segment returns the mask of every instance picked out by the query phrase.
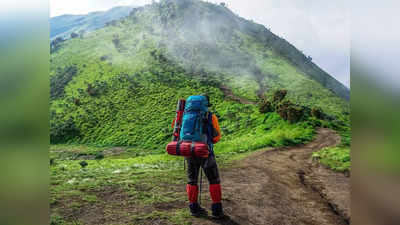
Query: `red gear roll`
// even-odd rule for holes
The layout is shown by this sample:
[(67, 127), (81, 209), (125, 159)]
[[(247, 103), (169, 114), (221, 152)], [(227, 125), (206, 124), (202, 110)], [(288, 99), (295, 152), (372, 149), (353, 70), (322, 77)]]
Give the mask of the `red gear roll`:
[(214, 203), (219, 203), (221, 202), (222, 194), (221, 189), (221, 185), (219, 184), (210, 184), (209, 187), (210, 195), (213, 202)]
[(190, 203), (197, 203), (198, 191), (198, 187), (197, 185), (193, 185), (187, 184), (186, 189), (188, 197)]
[(166, 147), (166, 151), (171, 155), (189, 157), (195, 156), (196, 157), (207, 158), (209, 155), (209, 150), (208, 145), (202, 142), (196, 142), (186, 141), (180, 142), (174, 141), (169, 143)]

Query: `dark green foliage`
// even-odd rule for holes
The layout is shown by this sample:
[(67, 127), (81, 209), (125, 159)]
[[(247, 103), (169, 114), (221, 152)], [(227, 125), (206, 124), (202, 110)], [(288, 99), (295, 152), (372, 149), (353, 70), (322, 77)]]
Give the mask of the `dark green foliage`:
[(52, 215), (50, 218), (50, 225), (62, 225), (66, 224), (66, 222), (61, 216), (57, 215)]
[(72, 117), (68, 118), (67, 120), (63, 120), (62, 118), (55, 116), (53, 116), (53, 120), (50, 121), (50, 142), (53, 143), (59, 143), (66, 142), (80, 136), (80, 131), (78, 127), (76, 125)]
[(90, 96), (94, 96), (98, 95), (98, 92), (96, 88), (94, 88), (92, 84), (88, 84), (87, 87), (86, 91)]
[(81, 104), (80, 99), (78, 98), (74, 98), (73, 101), (76, 106), (82, 105)]
[(275, 90), (273, 97), (273, 101), (275, 104), (279, 104), (279, 102), (280, 102), (284, 99), (287, 94), (287, 90), (277, 90), (276, 92)]
[(273, 112), (274, 110), (273, 106), (270, 101), (266, 100), (264, 100), (260, 103), (259, 104), (259, 111), (260, 113), (264, 113)]
[(57, 38), (52, 41), (51, 40), (50, 47), (50, 53), (53, 53), (57, 51), (61, 46), (62, 42), (66, 41), (61, 37), (57, 37)]
[(287, 115), (287, 119), (290, 123), (294, 123), (298, 122), (303, 119), (304, 115), (304, 112), (302, 107), (292, 105), (288, 110)]
[(78, 73), (78, 69), (76, 65), (71, 65), (73, 66), (67, 66), (62, 69), (58, 68), (57, 67), (56, 74), (51, 77), (50, 80), (50, 98), (53, 99), (59, 98), (63, 96), (64, 94), (64, 89), (73, 78)]
[(111, 59), (111, 55), (104, 55), (100, 57), (100, 60), (103, 61), (110, 60)]
[(318, 119), (324, 119), (324, 114), (320, 108), (312, 108), (311, 112), (311, 116), (312, 116)]
[(89, 165), (88, 164), (86, 161), (82, 161), (78, 163), (80, 164), (79, 165), (83, 168), (84, 168)]
[(308, 124), (314, 127), (324, 127), (331, 128), (337, 130), (342, 129), (340, 128), (348, 126), (344, 120), (341, 120), (334, 116), (331, 116), (324, 113), (321, 108), (314, 107), (311, 109), (310, 107), (297, 104), (293, 103), (289, 100), (285, 100), (286, 95), (288, 94), (287, 90), (277, 90), (273, 92), (272, 96), (263, 97), (259, 106), (259, 111), (262, 113), (272, 112), (276, 112), (280, 115), (282, 119), (289, 121), (291, 123), (296, 123), (302, 121), (308, 121)]
[(79, 34), (74, 32), (73, 31), (70, 35), (71, 38), (75, 38), (79, 37)]
[(117, 50), (117, 51), (121, 53), (122, 52), (126, 50), (124, 46), (121, 43), (120, 39), (118, 35), (114, 35), (112, 41), (112, 42)]
[(286, 100), (287, 101), (280, 102), (277, 104), (275, 109), (278, 114), (285, 120), (288, 120), (289, 114), (288, 116), (290, 108), (292, 107), (292, 103), (290, 101)]
[(100, 152), (95, 155), (95, 160), (100, 160), (104, 159), (104, 154)]

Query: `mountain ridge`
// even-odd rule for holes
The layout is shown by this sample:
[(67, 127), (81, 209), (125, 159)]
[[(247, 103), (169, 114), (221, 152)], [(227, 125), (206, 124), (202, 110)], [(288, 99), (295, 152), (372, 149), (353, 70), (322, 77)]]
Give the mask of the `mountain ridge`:
[[(158, 3), (133, 9), (128, 16), (109, 24), (103, 28), (95, 30), (80, 38), (74, 38), (58, 43), (51, 55), (50, 77), (51, 87), (51, 107), (50, 105), (52, 143), (72, 142), (101, 145), (127, 145), (145, 149), (162, 149), (170, 137), (169, 127), (177, 99), (200, 93), (208, 93), (211, 97), (214, 106), (212, 110), (221, 118), (221, 128), (227, 142), (225, 146), (235, 145), (238, 140), (249, 140), (249, 135), (256, 141), (250, 145), (260, 147), (275, 143), (264, 137), (274, 130), (265, 124), (265, 113), (259, 112), (257, 105), (249, 105), (227, 98), (225, 90), (230, 89), (229, 94), (239, 99), (246, 99), (250, 102), (259, 102), (272, 95), (277, 90), (287, 89), (287, 101), (311, 108), (319, 108), (336, 120), (348, 122), (349, 102), (335, 93), (328, 85), (330, 80), (323, 77), (319, 79), (325, 82), (328, 88), (307, 74), (296, 63), (305, 65), (305, 56), (290, 52), (290, 48), (263, 26), (238, 17), (230, 10), (222, 6), (196, 0), (163, 0)], [(292, 132), (301, 132), (297, 126), (307, 128), (311, 125), (304, 121), (300, 125), (289, 125), (282, 122), (276, 134), (283, 139)], [(311, 66), (302, 66), (307, 69)]]
[(50, 39), (54, 39), (58, 37), (69, 38), (69, 35), (73, 32), (78, 32), (81, 30), (88, 31), (92, 31), (103, 27), (109, 22), (123, 18), (125, 16), (129, 15), (129, 12), (135, 7), (127, 6), (117, 6), (105, 11), (98, 11), (90, 12), (86, 14), (65, 14), (53, 17), (50, 18)]

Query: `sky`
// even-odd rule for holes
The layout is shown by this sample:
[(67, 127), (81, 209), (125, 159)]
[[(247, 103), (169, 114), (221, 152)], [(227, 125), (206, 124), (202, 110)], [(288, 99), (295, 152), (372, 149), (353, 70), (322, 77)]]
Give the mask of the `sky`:
[[(277, 35), (284, 38), (305, 54), (312, 57), (315, 63), (339, 81), (350, 88), (350, 19), (348, 3), (344, 0), (327, 1), (313, 0), (253, 0), (249, 1), (237, 0), (207, 0), (214, 3), (225, 2), (230, 9), (240, 16), (253, 21), (264, 25)], [(50, 0), (50, 16), (52, 17), (64, 14), (85, 14), (89, 12), (106, 10), (118, 5), (129, 5), (138, 6), (150, 3), (153, 0)]]

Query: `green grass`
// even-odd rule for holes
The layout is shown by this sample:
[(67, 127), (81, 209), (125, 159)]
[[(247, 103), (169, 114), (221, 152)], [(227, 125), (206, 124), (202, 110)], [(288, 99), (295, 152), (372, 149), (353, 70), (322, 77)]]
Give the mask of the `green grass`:
[(330, 168), (335, 171), (342, 172), (349, 171), (351, 170), (350, 163), (350, 148), (348, 147), (331, 147), (329, 148), (325, 148), (317, 152), (313, 153), (312, 157), (317, 160), (322, 164)]
[[(106, 156), (101, 160), (84, 160), (89, 164), (83, 169), (79, 164), (83, 159), (72, 159), (64, 156), (58, 151), (82, 152), (86, 151), (95, 153), (108, 151), (108, 147), (99, 147), (76, 145), (55, 145), (50, 148), (51, 155), (55, 157), (54, 163), (50, 168), (51, 183), (50, 188), (51, 203), (53, 210), (52, 214), (56, 213), (59, 206), (65, 204), (69, 207), (84, 207), (89, 204), (94, 205), (107, 204), (100, 195), (108, 189), (118, 190), (126, 195), (125, 204), (132, 204), (140, 208), (179, 201), (186, 202), (186, 196), (184, 192), (174, 191), (170, 187), (181, 187), (186, 181), (186, 176), (183, 170), (183, 158), (171, 156), (164, 153), (126, 157), (125, 151), (129, 151), (130, 147), (123, 147), (124, 151), (121, 151), (119, 155)], [(313, 128), (302, 124), (289, 124), (274, 113), (268, 113), (265, 120), (261, 117), (253, 122), (261, 123), (259, 127), (250, 135), (243, 131), (243, 135), (233, 134), (229, 137), (223, 137), (221, 142), (215, 145), (215, 150), (218, 162), (221, 167), (231, 166), (233, 161), (246, 157), (252, 152), (260, 148), (295, 144), (311, 140), (313, 136)], [(135, 224), (140, 224), (140, 220), (166, 220), (173, 224), (185, 224), (189, 223), (187, 211), (183, 209), (175, 211), (154, 211), (131, 217)], [(63, 218), (69, 221), (71, 219)]]

